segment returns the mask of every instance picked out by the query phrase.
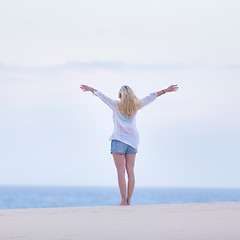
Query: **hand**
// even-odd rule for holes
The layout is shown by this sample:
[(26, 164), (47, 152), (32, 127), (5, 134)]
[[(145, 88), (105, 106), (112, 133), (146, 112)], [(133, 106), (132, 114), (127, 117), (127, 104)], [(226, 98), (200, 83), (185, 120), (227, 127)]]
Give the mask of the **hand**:
[(86, 85), (81, 85), (80, 88), (84, 91), (89, 91), (93, 92), (97, 90), (93, 88)]
[(173, 85), (169, 86), (166, 90), (165, 88), (165, 92), (169, 92), (176, 91), (178, 90), (178, 86), (176, 85)]

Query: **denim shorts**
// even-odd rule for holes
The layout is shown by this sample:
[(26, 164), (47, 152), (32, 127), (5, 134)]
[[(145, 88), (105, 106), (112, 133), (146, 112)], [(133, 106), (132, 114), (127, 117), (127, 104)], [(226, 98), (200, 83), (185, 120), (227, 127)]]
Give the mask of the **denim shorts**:
[(136, 149), (129, 145), (118, 140), (113, 139), (111, 142), (111, 154), (113, 153), (117, 153), (125, 155), (126, 154), (134, 154), (138, 152), (137, 149)]

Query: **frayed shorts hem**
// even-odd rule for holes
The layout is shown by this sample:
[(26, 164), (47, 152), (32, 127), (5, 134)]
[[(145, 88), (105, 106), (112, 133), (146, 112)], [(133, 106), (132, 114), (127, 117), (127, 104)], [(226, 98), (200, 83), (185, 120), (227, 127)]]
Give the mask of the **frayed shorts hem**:
[(118, 153), (123, 155), (130, 154), (135, 154), (139, 151), (138, 150), (127, 144), (115, 139), (114, 138), (111, 142), (111, 154), (114, 153)]

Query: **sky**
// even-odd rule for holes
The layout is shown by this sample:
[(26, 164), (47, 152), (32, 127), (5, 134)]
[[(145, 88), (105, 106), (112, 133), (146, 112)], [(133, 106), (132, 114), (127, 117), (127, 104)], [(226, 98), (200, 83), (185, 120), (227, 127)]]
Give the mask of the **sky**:
[(1, 1), (0, 16), (0, 84), (0, 185), (63, 185), (86, 186), (117, 186), (117, 175), (110, 149), (109, 138), (113, 130), (112, 114), (111, 109), (90, 92), (82, 92), (79, 88), (81, 84), (92, 86), (113, 99), (117, 99), (119, 89), (124, 84), (130, 85), (139, 98), (168, 87), (172, 84), (177, 84), (179, 88), (178, 92), (168, 93), (158, 98), (143, 110), (139, 111), (137, 118), (137, 126), (140, 133), (140, 142), (135, 166), (136, 186), (177, 187), (240, 187), (240, 158), (239, 149), (240, 133), (239, 82), (240, 70), (240, 31), (239, 1), (152, 1), (93, 1), (62, 1), (46, 0), (36, 1)]

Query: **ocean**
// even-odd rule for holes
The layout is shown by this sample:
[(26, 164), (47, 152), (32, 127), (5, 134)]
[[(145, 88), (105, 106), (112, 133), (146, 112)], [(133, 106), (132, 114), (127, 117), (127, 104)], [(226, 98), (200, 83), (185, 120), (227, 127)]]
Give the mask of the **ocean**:
[[(35, 208), (75, 207), (84, 206), (110, 206), (119, 204), (121, 199), (118, 187), (70, 187), (30, 186), (0, 186), (0, 209), (12, 209)], [(146, 187), (135, 187), (132, 198), (131, 203), (133, 205), (158, 204), (197, 203), (240, 201), (240, 189), (222, 188), (168, 188)]]

